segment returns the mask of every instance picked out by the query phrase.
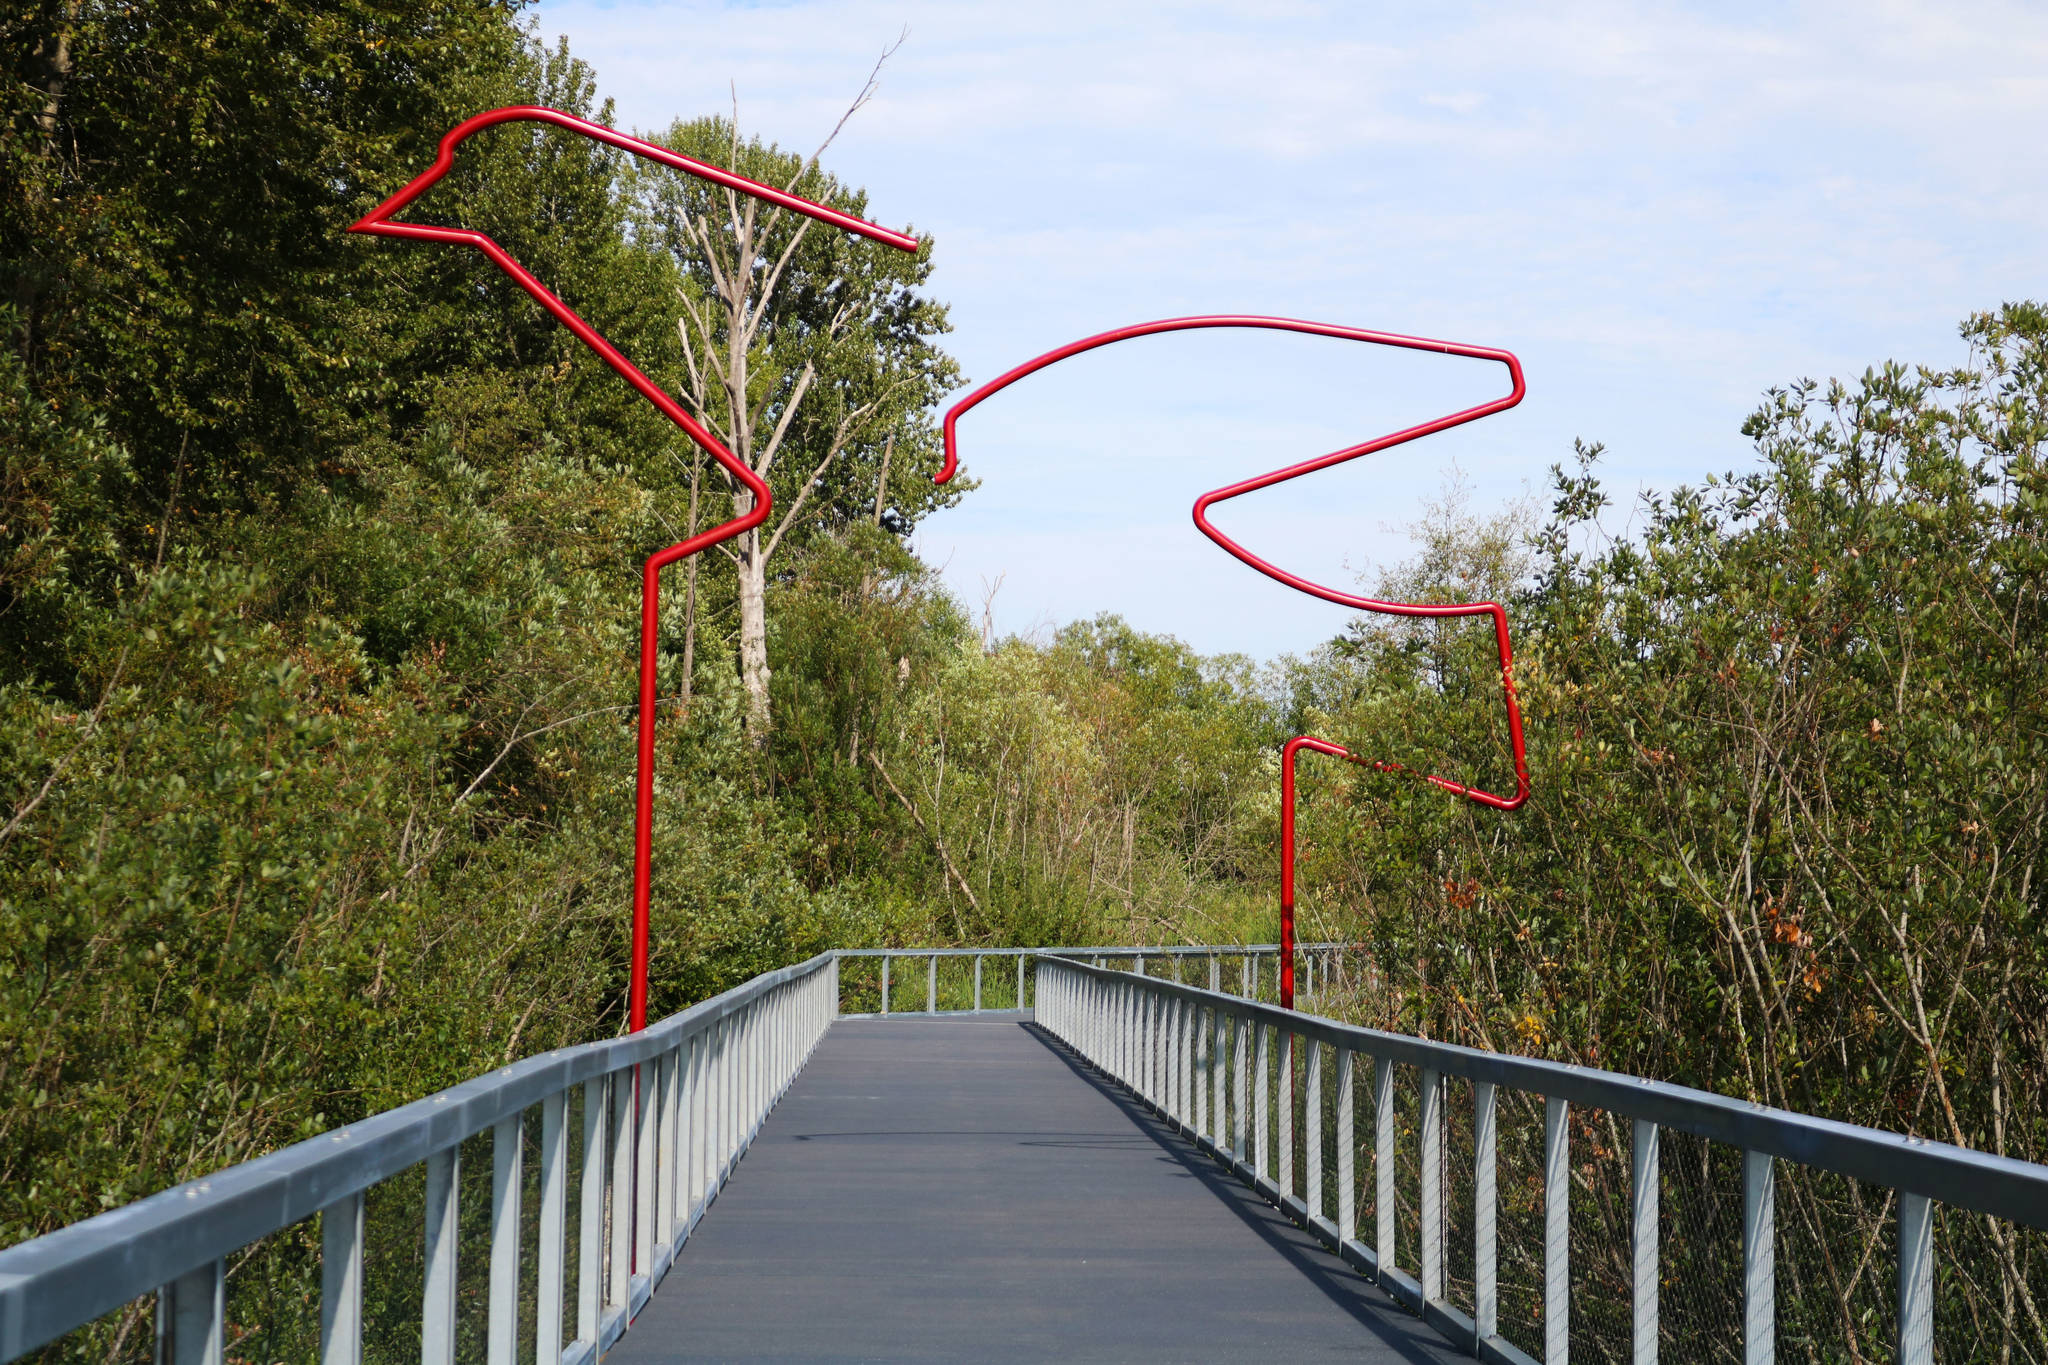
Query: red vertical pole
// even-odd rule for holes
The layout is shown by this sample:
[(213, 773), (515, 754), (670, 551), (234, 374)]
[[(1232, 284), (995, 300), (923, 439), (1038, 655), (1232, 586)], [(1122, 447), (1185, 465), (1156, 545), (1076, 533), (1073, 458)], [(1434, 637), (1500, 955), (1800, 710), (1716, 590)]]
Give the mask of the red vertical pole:
[(442, 136), (434, 164), (350, 227), (348, 231), (476, 247), (715, 460), (741, 485), (752, 507), (734, 519), (650, 556), (644, 564), (639, 671), (629, 1023), (634, 1032), (645, 1027), (648, 989), (651, 887), (651, 849), (660, 569), (763, 523), (773, 505), (766, 482), (491, 238), (473, 230), (391, 221), (391, 216), (414, 201), (452, 168), (456, 146), (475, 132), (506, 122), (536, 122), (554, 125), (901, 250), (916, 252), (916, 239), (581, 118), (538, 106), (508, 106), (476, 114)]

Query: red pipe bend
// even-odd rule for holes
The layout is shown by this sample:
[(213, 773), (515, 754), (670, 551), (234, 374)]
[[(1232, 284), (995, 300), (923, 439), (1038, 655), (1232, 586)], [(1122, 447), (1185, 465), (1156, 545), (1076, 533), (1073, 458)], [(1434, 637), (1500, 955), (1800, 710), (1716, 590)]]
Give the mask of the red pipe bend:
[(474, 230), (390, 221), (452, 169), (456, 147), (475, 133), (498, 124), (523, 121), (553, 125), (896, 248), (915, 252), (917, 239), (573, 115), (541, 106), (509, 106), (478, 113), (442, 136), (435, 163), (349, 228), (351, 232), (474, 247), (504, 272), (742, 485), (753, 505), (736, 518), (652, 554), (644, 564), (639, 675), (630, 1026), (636, 1032), (646, 1025), (651, 884), (651, 838), (660, 569), (764, 523), (772, 509), (768, 485), (706, 428), (490, 237)]
[[(947, 411), (943, 424), (945, 459), (936, 481), (944, 483), (957, 471), (958, 418), (1001, 390), (1061, 360), (1121, 341), (1168, 332), (1221, 328), (1245, 328), (1293, 332), (1500, 363), (1509, 371), (1510, 391), (1496, 399), (1204, 493), (1192, 505), (1195, 527), (1228, 554), (1271, 579), (1322, 600), (1362, 611), (1422, 618), (1446, 618), (1483, 615), (1492, 617), (1516, 784), (1512, 795), (1502, 795), (1440, 775), (1422, 774), (1424, 780), (1456, 796), (1501, 811), (1514, 811), (1527, 801), (1530, 791), (1522, 718), (1512, 674), (1512, 652), (1505, 609), (1495, 602), (1445, 604), (1407, 603), (1371, 598), (1319, 584), (1264, 560), (1235, 541), (1209, 520), (1209, 509), (1222, 502), (1483, 418), (1517, 405), (1527, 393), (1520, 361), (1510, 351), (1295, 319), (1235, 314), (1182, 317), (1135, 324), (1083, 338), (1030, 359), (966, 394)], [(1282, 1003), (1292, 1007), (1293, 867), (1293, 771), (1295, 754), (1304, 748), (1390, 772), (1408, 771), (1400, 764), (1358, 759), (1340, 746), (1313, 737), (1299, 737), (1283, 749)]]

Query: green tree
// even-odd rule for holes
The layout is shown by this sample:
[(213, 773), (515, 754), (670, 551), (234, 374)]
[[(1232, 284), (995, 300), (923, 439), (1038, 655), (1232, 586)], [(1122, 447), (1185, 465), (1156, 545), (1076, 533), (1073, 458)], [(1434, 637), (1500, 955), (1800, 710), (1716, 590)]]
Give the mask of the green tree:
[[(737, 571), (738, 667), (748, 700), (748, 728), (757, 746), (767, 744), (772, 701), (767, 599), (771, 563), (777, 554), (871, 516), (878, 506), (889, 530), (905, 535), (929, 510), (954, 503), (966, 485), (933, 486), (941, 452), (932, 406), (959, 381), (957, 366), (935, 343), (948, 328), (945, 307), (916, 292), (932, 271), (931, 241), (909, 256), (690, 177), (659, 169), (641, 173), (638, 191), (638, 235), (665, 248), (678, 271), (676, 326), (682, 360), (681, 394), (733, 453), (769, 482), (777, 506), (768, 523), (720, 547)], [(842, 185), (808, 158), (754, 138), (742, 140), (733, 122), (710, 118), (676, 123), (661, 140), (674, 149), (859, 216), (867, 213), (866, 193)], [(751, 495), (728, 478), (724, 487), (735, 517), (752, 509)]]

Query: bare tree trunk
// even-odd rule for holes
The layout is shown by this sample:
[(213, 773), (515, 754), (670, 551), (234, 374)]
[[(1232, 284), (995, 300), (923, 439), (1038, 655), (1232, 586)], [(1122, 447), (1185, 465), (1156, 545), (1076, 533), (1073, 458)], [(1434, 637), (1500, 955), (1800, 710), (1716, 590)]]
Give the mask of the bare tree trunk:
[[(700, 555), (692, 555), (686, 562), (685, 627), (680, 695), (683, 713), (687, 718), (693, 701), (697, 584)], [(703, 453), (700, 449), (694, 457), (691, 471), (690, 502), (686, 539), (695, 537), (699, 527), (700, 494)]]
[(740, 621), (739, 662), (742, 683), (746, 693), (746, 728), (750, 742), (758, 748), (766, 744), (770, 720), (769, 686), (771, 674), (767, 653), (765, 599), (766, 558), (761, 552), (758, 529), (743, 534), (738, 565), (738, 600)]

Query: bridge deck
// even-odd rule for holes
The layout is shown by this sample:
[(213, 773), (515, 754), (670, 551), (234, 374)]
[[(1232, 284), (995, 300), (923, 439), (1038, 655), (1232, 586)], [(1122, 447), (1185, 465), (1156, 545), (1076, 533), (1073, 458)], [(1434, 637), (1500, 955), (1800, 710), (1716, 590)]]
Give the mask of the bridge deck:
[(687, 1359), (1005, 1359), (1450, 1361), (1464, 1358), (1136, 1105), (1077, 1068), (1051, 1040), (1014, 1016), (841, 1021), (832, 1028), (639, 1318), (607, 1358), (619, 1365)]

